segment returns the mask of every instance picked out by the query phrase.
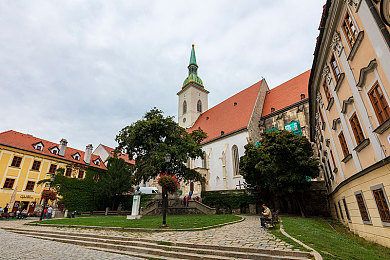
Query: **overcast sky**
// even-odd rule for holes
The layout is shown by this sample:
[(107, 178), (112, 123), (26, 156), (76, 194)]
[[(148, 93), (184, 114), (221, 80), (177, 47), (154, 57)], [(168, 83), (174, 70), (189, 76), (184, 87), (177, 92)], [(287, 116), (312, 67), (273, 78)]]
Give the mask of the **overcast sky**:
[(145, 112), (155, 106), (163, 110), (167, 115), (177, 116), (177, 93), (188, 73), (191, 44), (195, 44), (199, 75), (209, 91), (209, 108), (255, 83), (264, 77), (272, 88), (311, 68), (316, 39), (324, 0), (266, 0), (144, 1), (57, 1), (0, 1), (0, 131), (15, 130), (54, 142), (66, 137), (69, 146), (83, 150), (87, 144), (92, 143), (95, 149), (99, 143), (115, 147), (115, 137), (122, 128), (141, 118)]

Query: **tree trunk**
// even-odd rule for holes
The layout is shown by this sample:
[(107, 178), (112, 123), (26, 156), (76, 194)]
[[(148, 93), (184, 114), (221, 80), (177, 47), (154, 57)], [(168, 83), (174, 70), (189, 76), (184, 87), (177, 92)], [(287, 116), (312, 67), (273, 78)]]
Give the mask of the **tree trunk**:
[(304, 219), (305, 217), (305, 215), (303, 207), (302, 202), (299, 196), (295, 195), (294, 197), (298, 205), (300, 212), (301, 215)]
[(166, 222), (166, 218), (168, 205), (168, 195), (166, 190), (163, 190), (162, 195), (163, 204), (162, 207), (163, 205), (162, 211), (163, 209), (163, 220), (162, 227), (166, 227), (167, 226)]

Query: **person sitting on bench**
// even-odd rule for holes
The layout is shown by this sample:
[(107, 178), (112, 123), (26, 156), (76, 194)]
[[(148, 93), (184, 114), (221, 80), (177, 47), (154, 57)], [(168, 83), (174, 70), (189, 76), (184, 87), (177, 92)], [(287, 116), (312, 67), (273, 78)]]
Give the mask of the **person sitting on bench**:
[(264, 210), (261, 214), (263, 215), (260, 218), (261, 224), (261, 228), (265, 228), (265, 222), (270, 221), (272, 221), (272, 214), (270, 209), (264, 204), (262, 206)]

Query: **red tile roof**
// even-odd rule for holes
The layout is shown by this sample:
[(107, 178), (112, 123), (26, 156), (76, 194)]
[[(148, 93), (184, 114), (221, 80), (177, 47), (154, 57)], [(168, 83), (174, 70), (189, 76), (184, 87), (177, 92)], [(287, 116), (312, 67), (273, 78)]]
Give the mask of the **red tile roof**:
[(267, 92), (263, 108), (262, 117), (266, 116), (272, 113), (271, 108), (275, 108), (274, 113), (282, 109), (301, 101), (301, 94), (304, 94), (306, 100), (308, 97), (308, 85), (311, 69), (274, 88)]
[[(66, 147), (65, 154), (64, 156), (57, 155), (50, 152), (49, 148), (52, 148), (56, 146), (59, 147), (59, 144), (38, 138), (28, 134), (25, 134), (11, 130), (4, 132), (0, 133), (0, 144), (8, 146), (25, 150), (39, 154), (47, 155), (53, 157), (65, 160), (75, 163), (87, 165), (87, 163), (83, 161), (85, 152), (80, 150), (75, 149), (70, 147)], [(92, 154), (91, 156), (91, 160), (88, 165), (98, 168), (107, 169), (99, 156)], [(34, 149), (33, 145), (40, 142), (44, 145), (42, 151)], [(78, 152), (80, 155), (80, 160), (73, 159), (72, 155)], [(96, 159), (100, 159), (100, 165), (98, 166), (93, 163)]]
[[(130, 160), (128, 154), (121, 154), (117, 157), (123, 159), (128, 163), (134, 165), (135, 163), (135, 161), (134, 160)], [(115, 149), (104, 145), (102, 143), (103, 148), (109, 153), (111, 157), (113, 156), (114, 152)]]
[(202, 142), (204, 143), (222, 136), (220, 131), (224, 132), (223, 136), (225, 136), (236, 131), (247, 127), (255, 105), (256, 100), (262, 84), (261, 80), (250, 87), (238, 93), (219, 104), (213, 107), (201, 114), (191, 129), (187, 131), (192, 131), (200, 128), (207, 133), (207, 138)]

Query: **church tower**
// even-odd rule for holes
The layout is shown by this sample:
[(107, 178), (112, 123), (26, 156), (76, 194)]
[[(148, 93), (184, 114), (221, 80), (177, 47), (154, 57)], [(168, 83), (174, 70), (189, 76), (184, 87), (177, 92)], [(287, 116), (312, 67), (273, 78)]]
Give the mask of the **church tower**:
[(188, 77), (184, 81), (181, 90), (177, 94), (179, 99), (178, 102), (178, 122), (181, 127), (188, 128), (192, 127), (202, 112), (208, 110), (208, 93), (210, 92), (204, 89), (203, 82), (197, 74), (198, 65), (197, 67), (194, 45), (192, 47), (190, 59), (190, 63), (188, 67), (189, 73)]

